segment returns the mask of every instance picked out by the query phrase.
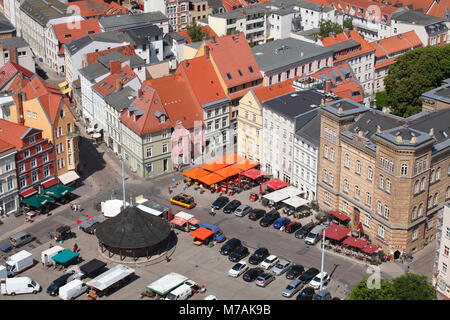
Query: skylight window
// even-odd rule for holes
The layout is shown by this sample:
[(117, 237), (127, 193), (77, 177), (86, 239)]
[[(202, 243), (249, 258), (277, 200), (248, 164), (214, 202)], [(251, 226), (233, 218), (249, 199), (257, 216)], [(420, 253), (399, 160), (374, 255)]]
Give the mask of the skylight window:
[(244, 76), (243, 75), (240, 69), (238, 69), (238, 72), (240, 76)]
[(254, 73), (254, 71), (252, 67), (250, 65), (248, 68), (250, 72), (250, 73)]
[(229, 80), (232, 80), (232, 77), (230, 73), (227, 73), (227, 76)]

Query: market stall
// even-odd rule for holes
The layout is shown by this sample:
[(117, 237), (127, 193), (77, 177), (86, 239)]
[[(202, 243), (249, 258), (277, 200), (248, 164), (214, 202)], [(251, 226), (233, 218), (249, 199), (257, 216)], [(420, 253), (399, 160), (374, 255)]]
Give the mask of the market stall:
[(200, 245), (204, 244), (209, 245), (214, 235), (214, 232), (208, 229), (200, 227), (189, 234), (194, 238), (192, 242), (196, 245)]
[(175, 215), (174, 219), (170, 221), (172, 225), (176, 228), (184, 231), (195, 230), (197, 229), (200, 223), (200, 221), (195, 218), (194, 215), (186, 213), (186, 212), (181, 211)]
[(337, 219), (338, 223), (342, 223), (346, 224), (350, 219), (351, 218), (338, 210), (336, 210), (330, 213)]

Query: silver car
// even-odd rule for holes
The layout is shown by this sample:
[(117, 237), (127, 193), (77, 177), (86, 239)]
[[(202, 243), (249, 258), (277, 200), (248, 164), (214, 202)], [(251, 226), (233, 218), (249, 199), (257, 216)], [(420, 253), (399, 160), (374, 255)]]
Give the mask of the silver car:
[(304, 283), (300, 280), (296, 279), (292, 281), (288, 284), (288, 286), (281, 292), (282, 296), (287, 297), (291, 297), (297, 293), (302, 288)]
[(287, 271), (292, 264), (292, 262), (288, 260), (284, 259), (281, 259), (271, 270), (272, 274), (278, 276), (282, 274)]
[(275, 280), (275, 276), (269, 273), (264, 273), (257, 277), (255, 284), (261, 287), (265, 287), (269, 284), (274, 280)]
[(250, 206), (246, 205), (240, 205), (234, 212), (236, 216), (242, 217), (249, 213), (250, 212), (252, 208)]

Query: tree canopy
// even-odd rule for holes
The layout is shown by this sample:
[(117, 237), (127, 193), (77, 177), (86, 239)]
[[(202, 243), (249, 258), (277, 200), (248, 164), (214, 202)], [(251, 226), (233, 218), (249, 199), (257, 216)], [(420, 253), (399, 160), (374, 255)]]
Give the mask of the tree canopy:
[(202, 31), (201, 27), (196, 21), (192, 21), (194, 22), (189, 26), (187, 28), (189, 37), (191, 38), (193, 42), (202, 41), (204, 38), (209, 36), (209, 34), (208, 30), (204, 30)]
[(404, 117), (408, 117), (421, 111), (422, 104), (420, 97), (423, 93), (441, 85), (443, 80), (450, 77), (450, 45), (435, 47), (426, 47), (410, 51), (397, 58), (397, 62), (390, 66), (388, 74), (384, 80), (389, 105), (393, 114)]
[(333, 32), (337, 34), (343, 32), (343, 27), (338, 23), (333, 22), (330, 20), (320, 20), (319, 24), (319, 28), (320, 28), (319, 32), (315, 34), (317, 38), (317, 36), (328, 37), (330, 32)]
[(380, 281), (380, 289), (369, 289), (367, 283), (367, 278), (365, 278), (357, 285), (353, 289), (349, 296), (349, 300), (436, 300), (437, 298), (436, 292), (433, 286), (428, 281), (426, 277), (418, 274), (407, 273), (399, 277), (390, 280), (382, 279)]

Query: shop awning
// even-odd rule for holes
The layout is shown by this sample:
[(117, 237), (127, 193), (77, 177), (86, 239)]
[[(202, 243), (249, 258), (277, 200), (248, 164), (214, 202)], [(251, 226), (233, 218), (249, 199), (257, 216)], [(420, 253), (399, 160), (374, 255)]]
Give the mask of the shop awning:
[(228, 154), (230, 155), (223, 156), (221, 159), (217, 160), (220, 163), (224, 163), (228, 165), (231, 165), (239, 163), (244, 163), (249, 160), (245, 158), (236, 154)]
[(325, 237), (333, 240), (340, 241), (344, 239), (351, 231), (351, 229), (344, 227), (346, 226), (341, 225), (331, 224), (325, 231)]
[(234, 165), (243, 171), (245, 171), (251, 169), (259, 165), (259, 163), (255, 161), (247, 160), (247, 158), (245, 162), (239, 162)]
[(24, 197), (25, 198), (29, 197), (37, 193), (37, 190), (33, 187), (31, 188), (30, 188), (26, 190), (21, 193), (20, 192), (20, 196)]
[(341, 212), (337, 210), (330, 213), (338, 219), (342, 221), (345, 221), (350, 219), (351, 218)]
[(265, 175), (265, 173), (259, 170), (253, 168), (251, 169), (241, 173), (241, 176), (244, 176), (253, 180), (257, 179)]
[(291, 197), (282, 201), (284, 203), (296, 209), (307, 204), (309, 201), (305, 199), (301, 198), (297, 196), (292, 196), (294, 197)]
[(289, 185), (289, 184), (276, 178), (275, 179), (268, 181), (262, 184), (274, 190), (277, 190), (285, 187)]
[(79, 253), (74, 252), (69, 249), (67, 249), (63, 251), (52, 257), (52, 259), (56, 262), (61, 264), (65, 264), (77, 257), (79, 256)]
[(365, 246), (362, 250), (362, 252), (364, 252), (370, 254), (371, 254), (379, 250), (379, 247), (375, 245), (369, 245)]
[(59, 176), (58, 177), (58, 178), (62, 184), (66, 185), (80, 178), (80, 176), (73, 170), (71, 170)]
[(205, 240), (211, 236), (214, 235), (214, 232), (208, 229), (204, 228), (199, 228), (194, 231), (190, 233), (190, 236), (202, 240), (202, 241)]
[(47, 195), (52, 197), (58, 199), (70, 193), (75, 189), (71, 187), (60, 184), (57, 184), (43, 190), (42, 192)]
[(234, 166), (236, 165), (232, 165), (221, 169), (214, 172), (215, 173), (226, 178), (237, 176), (240, 172), (244, 171), (238, 168)]
[(210, 173), (209, 171), (199, 168), (194, 168), (192, 169), (182, 173), (185, 176), (192, 179), (197, 180), (197, 179)]
[(27, 205), (35, 208), (39, 208), (45, 205), (49, 202), (53, 200), (54, 199), (50, 197), (42, 194), (35, 194), (27, 198), (21, 200), (21, 202)]
[(211, 185), (219, 182), (224, 180), (225, 178), (215, 173), (211, 173), (200, 178), (197, 180), (207, 185)]
[(351, 236), (344, 240), (345, 241), (341, 244), (356, 248), (361, 249), (368, 245), (368, 242), (361, 239), (355, 238)]
[(182, 226), (188, 221), (180, 217), (176, 216), (175, 217), (174, 219), (170, 221), (170, 223), (180, 226)]
[(218, 162), (214, 161), (209, 163), (201, 165), (200, 168), (202, 168), (211, 172), (214, 172), (230, 165), (222, 162), (216, 161)]
[(58, 180), (56, 178), (52, 178), (40, 184), (44, 187), (42, 188), (45, 188), (46, 189), (55, 185), (58, 184)]

